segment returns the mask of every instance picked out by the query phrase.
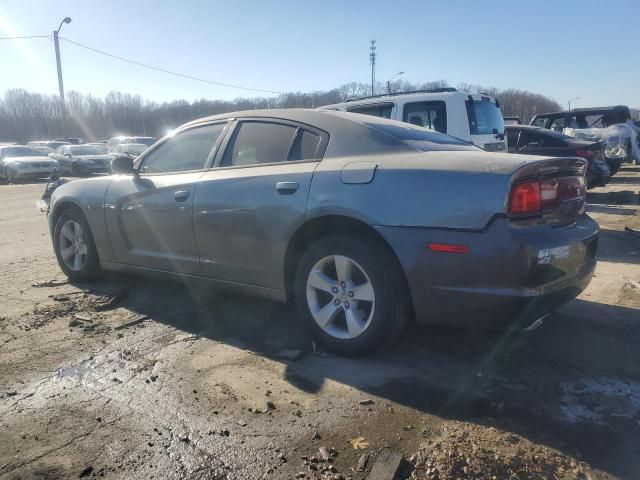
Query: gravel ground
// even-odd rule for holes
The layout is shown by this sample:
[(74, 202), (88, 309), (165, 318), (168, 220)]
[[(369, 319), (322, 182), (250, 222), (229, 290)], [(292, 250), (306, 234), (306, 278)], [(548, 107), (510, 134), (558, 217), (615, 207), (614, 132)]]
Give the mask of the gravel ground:
[(44, 184), (0, 185), (0, 478), (134, 478), (205, 479), (366, 478), (379, 453), (385, 446), (404, 454), (397, 478), (636, 479), (640, 466), (640, 240), (622, 232), (625, 225), (640, 227), (640, 169), (626, 166), (607, 187), (591, 191), (589, 211), (602, 227), (596, 278), (583, 294), (547, 319), (541, 328), (526, 334), (469, 334), (454, 330), (414, 327), (393, 350), (365, 359), (344, 359), (314, 351), (310, 337), (301, 330), (292, 311), (285, 306), (141, 277), (111, 276), (92, 284), (67, 284), (52, 253), (44, 215), (34, 209)]

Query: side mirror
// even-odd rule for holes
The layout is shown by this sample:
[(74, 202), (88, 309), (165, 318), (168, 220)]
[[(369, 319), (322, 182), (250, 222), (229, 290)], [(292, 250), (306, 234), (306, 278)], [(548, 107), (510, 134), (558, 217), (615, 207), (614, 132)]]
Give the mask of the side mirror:
[(115, 156), (111, 161), (111, 170), (113, 174), (122, 175), (130, 174), (134, 173), (134, 168), (133, 159), (127, 156)]

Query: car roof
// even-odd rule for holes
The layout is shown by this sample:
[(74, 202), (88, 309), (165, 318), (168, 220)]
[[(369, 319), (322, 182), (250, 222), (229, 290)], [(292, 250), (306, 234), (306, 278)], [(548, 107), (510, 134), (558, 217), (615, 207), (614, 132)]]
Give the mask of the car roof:
[(622, 105), (617, 105), (615, 106), (598, 107), (590, 108), (577, 108), (569, 110), (537, 114), (536, 113), (535, 117), (561, 117), (577, 113), (591, 113), (595, 114), (619, 111), (624, 111), (629, 112), (629, 107)]
[(290, 109), (264, 109), (230, 112), (206, 117), (189, 122), (177, 128), (180, 129), (203, 123), (219, 120), (225, 120), (239, 118), (256, 118), (288, 120), (309, 125), (331, 133), (331, 131), (347, 126), (349, 124), (355, 124), (365, 126), (365, 123), (386, 123), (391, 122), (395, 124), (397, 122), (379, 117), (331, 110), (320, 110), (296, 108)]
[[(382, 133), (381, 130), (421, 128), (409, 124), (375, 116), (332, 110), (292, 109), (261, 109), (226, 113), (207, 117), (192, 121), (176, 129), (176, 133), (188, 128), (213, 122), (234, 119), (252, 118), (259, 119), (287, 120), (326, 132), (330, 138), (324, 158), (340, 156), (379, 154), (398, 152), (398, 146), (403, 145), (412, 151), (408, 144), (399, 140), (391, 134)], [(393, 137), (398, 143), (391, 141), (389, 137)], [(431, 131), (435, 135), (446, 135)]]

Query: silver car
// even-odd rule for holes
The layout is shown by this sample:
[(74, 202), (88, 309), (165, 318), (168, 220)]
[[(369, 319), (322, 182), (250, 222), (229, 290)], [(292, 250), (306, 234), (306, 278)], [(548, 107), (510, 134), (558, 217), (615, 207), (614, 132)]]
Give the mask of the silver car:
[(537, 157), (486, 152), (458, 139), (413, 125), (352, 113), (304, 110), (262, 110), (224, 114), (188, 123), (144, 152), (135, 162), (125, 156), (112, 161), (113, 176), (69, 182), (52, 192), (49, 220), (55, 253), (62, 271), (73, 281), (86, 281), (107, 270), (162, 274), (185, 280), (207, 279), (217, 286), (296, 304), (300, 318), (324, 346), (339, 353), (353, 355), (371, 351), (393, 340), (410, 318), (430, 323), (492, 325), (497, 322), (526, 327), (578, 294), (587, 286), (594, 272), (598, 225), (585, 214), (585, 163), (582, 159)]
[(106, 153), (104, 145), (65, 145), (60, 147), (53, 153), (49, 154), (51, 158), (57, 161), (61, 172), (79, 176), (84, 176), (99, 173), (108, 173), (110, 170), (110, 162), (113, 157)]
[(0, 177), (11, 183), (21, 179), (32, 178), (30, 179), (48, 177), (51, 173), (53, 168), (57, 166), (56, 162), (40, 152), (28, 146), (14, 145), (9, 146), (0, 146)]

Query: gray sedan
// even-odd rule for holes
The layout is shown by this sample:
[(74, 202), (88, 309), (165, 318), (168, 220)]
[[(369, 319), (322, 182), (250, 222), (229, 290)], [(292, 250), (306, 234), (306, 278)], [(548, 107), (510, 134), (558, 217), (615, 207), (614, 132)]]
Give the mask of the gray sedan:
[(295, 302), (300, 318), (326, 348), (346, 355), (363, 354), (392, 341), (411, 317), (426, 323), (528, 326), (584, 289), (594, 273), (598, 225), (585, 214), (585, 161), (577, 158), (549, 158), (485, 152), (458, 139), (408, 124), (353, 113), (301, 110), (262, 110), (226, 114), (190, 122), (154, 145), (134, 161), (125, 157), (112, 160), (113, 176), (68, 182), (52, 193), (49, 220), (55, 253), (62, 271), (73, 281), (85, 281), (106, 270), (161, 274), (185, 280), (208, 280), (217, 286), (277, 300)]
[(110, 163), (113, 157), (106, 153), (106, 148), (102, 145), (66, 145), (60, 147), (53, 153), (48, 156), (57, 161), (61, 172), (79, 176), (83, 176), (98, 173), (105, 173), (109, 172)]

